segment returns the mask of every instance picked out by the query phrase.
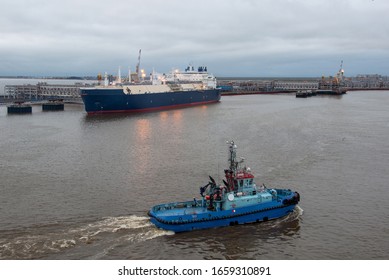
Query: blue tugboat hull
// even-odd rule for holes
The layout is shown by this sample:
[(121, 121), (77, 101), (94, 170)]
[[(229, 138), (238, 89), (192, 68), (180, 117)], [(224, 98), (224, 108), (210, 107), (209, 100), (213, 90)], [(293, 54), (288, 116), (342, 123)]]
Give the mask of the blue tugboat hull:
[(269, 210), (264, 212), (260, 212), (237, 217), (232, 216), (226, 217), (221, 216), (212, 220), (183, 223), (181, 224), (169, 224), (158, 221), (155, 217), (151, 217), (151, 222), (159, 228), (166, 230), (177, 232), (181, 232), (197, 230), (212, 228), (229, 226), (250, 223), (261, 222), (275, 219), (280, 218), (287, 215), (293, 211), (296, 205), (290, 205), (290, 206)]
[[(212, 211), (200, 205), (193, 206), (191, 201), (172, 204), (163, 204), (155, 206), (149, 211), (150, 221), (159, 228), (176, 232), (181, 232), (204, 229), (219, 227), (230, 226), (242, 224), (266, 221), (283, 217), (292, 212), (299, 200), (299, 195), (294, 193), (287, 199), (291, 202), (285, 203), (278, 201), (274, 201), (265, 205), (261, 204), (249, 206), (241, 208), (217, 211)], [(183, 207), (176, 207), (181, 204)]]

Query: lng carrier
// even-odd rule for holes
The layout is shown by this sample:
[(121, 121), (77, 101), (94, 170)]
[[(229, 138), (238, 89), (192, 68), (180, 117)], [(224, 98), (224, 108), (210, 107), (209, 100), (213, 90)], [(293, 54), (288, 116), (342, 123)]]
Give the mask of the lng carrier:
[(171, 109), (218, 102), (221, 96), (220, 91), (217, 87), (215, 76), (207, 72), (207, 67), (201, 66), (197, 70), (192, 66), (188, 66), (184, 71), (174, 70), (166, 74), (159, 74), (153, 71), (150, 77), (150, 83), (135, 83), (108, 85), (107, 76), (103, 86), (99, 86), (87, 88), (80, 88), (80, 94), (85, 106), (85, 110), (89, 114), (114, 113), (125, 113), (142, 112)]

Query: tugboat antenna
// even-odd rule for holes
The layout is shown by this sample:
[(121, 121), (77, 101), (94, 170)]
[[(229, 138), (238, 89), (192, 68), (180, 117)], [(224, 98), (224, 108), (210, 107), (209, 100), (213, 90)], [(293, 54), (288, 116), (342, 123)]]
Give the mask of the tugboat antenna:
[(217, 177), (218, 175), (217, 179), (219, 183), (220, 182), (220, 178), (219, 174), (220, 176), (219, 171), (219, 162), (218, 160), (217, 167)]

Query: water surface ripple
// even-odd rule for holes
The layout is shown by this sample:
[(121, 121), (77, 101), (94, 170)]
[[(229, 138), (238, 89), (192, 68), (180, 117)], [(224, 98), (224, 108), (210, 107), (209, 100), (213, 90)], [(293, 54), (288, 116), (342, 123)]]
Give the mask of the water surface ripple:
[[(40, 106), (34, 106), (32, 115), (7, 115), (5, 106), (0, 106), (0, 259), (389, 259), (389, 190), (388, 186), (389, 178), (389, 92), (360, 91), (337, 97), (314, 97), (306, 99), (297, 99), (290, 95), (264, 95), (223, 97), (220, 103), (206, 106), (135, 115), (88, 116), (79, 105), (66, 105), (64, 112), (42, 112)], [(149, 222), (146, 213), (153, 204), (199, 197), (198, 188), (208, 182), (208, 174), (220, 180), (227, 163), (227, 146), (224, 141), (232, 139), (238, 144), (238, 154), (244, 157), (256, 176), (257, 185), (265, 182), (266, 186), (291, 188), (300, 192), (302, 200), (295, 212), (279, 220), (262, 223), (177, 234), (157, 229)]]

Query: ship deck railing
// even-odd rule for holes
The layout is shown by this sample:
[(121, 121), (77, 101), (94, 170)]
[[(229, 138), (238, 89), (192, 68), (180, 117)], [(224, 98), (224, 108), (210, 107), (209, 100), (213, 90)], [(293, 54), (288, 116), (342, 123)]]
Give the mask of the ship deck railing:
[(181, 209), (196, 208), (203, 207), (202, 201), (194, 200), (191, 201), (179, 202), (168, 203), (164, 204), (160, 204), (153, 207), (153, 210), (156, 212), (172, 210), (177, 209)]
[(193, 201), (177, 202), (162, 204), (157, 205), (152, 208), (152, 212), (160, 214), (163, 213), (163, 216), (167, 216), (186, 215), (200, 214), (207, 211), (207, 209), (202, 200), (191, 200)]

